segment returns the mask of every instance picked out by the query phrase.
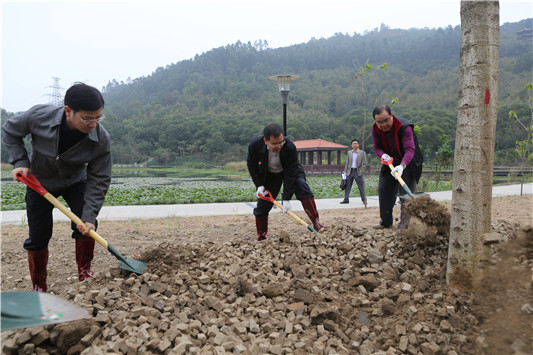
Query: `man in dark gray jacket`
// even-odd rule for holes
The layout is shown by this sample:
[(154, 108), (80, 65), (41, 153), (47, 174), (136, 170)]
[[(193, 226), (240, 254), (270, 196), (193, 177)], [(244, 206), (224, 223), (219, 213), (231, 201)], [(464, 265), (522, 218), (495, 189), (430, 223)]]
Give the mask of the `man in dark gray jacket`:
[[(62, 196), (72, 211), (84, 221), (86, 228), (72, 224), (72, 236), (75, 240), (79, 281), (82, 281), (93, 275), (90, 268), (94, 253), (95, 241), (88, 236), (89, 230), (98, 228), (96, 218), (102, 206), (111, 181), (111, 167), (110, 138), (108, 132), (99, 124), (103, 117), (104, 100), (100, 92), (95, 88), (82, 83), (76, 83), (66, 91), (64, 102), (64, 106), (38, 105), (6, 121), (2, 127), (2, 138), (10, 157), (10, 162), (14, 167), (12, 173), (15, 180), (18, 172), (26, 176), (31, 172), (54, 197)], [(53, 224), (52, 211), (54, 206), (31, 188), (26, 189), (26, 207), (30, 237), (24, 241), (24, 248), (28, 253), (29, 268), (34, 291), (47, 292), (47, 283), (48, 244), (52, 236)], [(31, 155), (25, 149), (24, 138), (31, 135)]]

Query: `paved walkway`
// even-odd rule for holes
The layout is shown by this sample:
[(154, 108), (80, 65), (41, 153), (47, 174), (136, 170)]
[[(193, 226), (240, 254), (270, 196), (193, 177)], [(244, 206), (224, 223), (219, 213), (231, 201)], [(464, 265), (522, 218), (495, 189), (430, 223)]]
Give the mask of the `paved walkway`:
[[(236, 203), (214, 203), (192, 204), (158, 205), (130, 206), (104, 206), (100, 212), (98, 217), (99, 221), (112, 220), (143, 219), (155, 218), (178, 217), (206, 216), (217, 215), (242, 215), (251, 214), (256, 203), (242, 202)], [(341, 198), (316, 200), (317, 210), (361, 208), (364, 206), (359, 197), (352, 197), (349, 204), (340, 204)], [(1, 211), (1, 224), (15, 224), (20, 225), (26, 223), (26, 210), (18, 210), (14, 211)], [(520, 184), (515, 185), (502, 185), (493, 187), (493, 197), (520, 195)], [(433, 200), (440, 201), (448, 201), (452, 199), (452, 191), (441, 191), (428, 193)], [(53, 213), (54, 221), (68, 221), (68, 218), (55, 208)], [(367, 199), (368, 203), (368, 207), (379, 207), (378, 196), (369, 196)], [(524, 184), (523, 194), (533, 194), (533, 183)], [(294, 200), (291, 204), (293, 211), (303, 211), (301, 204)], [(274, 209), (273, 212), (280, 212), (279, 209)]]

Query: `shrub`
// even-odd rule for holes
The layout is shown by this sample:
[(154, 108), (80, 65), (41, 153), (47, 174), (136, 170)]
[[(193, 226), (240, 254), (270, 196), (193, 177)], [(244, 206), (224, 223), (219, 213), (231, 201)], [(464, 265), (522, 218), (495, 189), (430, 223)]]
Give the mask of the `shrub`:
[(226, 170), (240, 172), (246, 172), (248, 171), (246, 161), (241, 161), (239, 162), (232, 162), (226, 163), (224, 169)]

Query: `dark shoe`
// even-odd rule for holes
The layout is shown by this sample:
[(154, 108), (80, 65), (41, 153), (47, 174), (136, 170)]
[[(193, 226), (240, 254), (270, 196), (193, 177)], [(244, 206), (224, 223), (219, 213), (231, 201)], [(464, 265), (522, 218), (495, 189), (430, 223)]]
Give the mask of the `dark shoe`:
[(384, 229), (388, 229), (392, 228), (392, 224), (391, 226), (384, 226), (380, 224), (372, 226), (373, 229), (379, 230)]
[(314, 199), (315, 198), (311, 197), (300, 201), (301, 202), (304, 210), (312, 222), (314, 228), (317, 232), (322, 229), (326, 229), (327, 227), (319, 221), (319, 216)]
[(47, 292), (47, 266), (49, 254), (48, 248), (36, 251), (28, 251), (28, 257), (29, 269), (32, 282), (32, 290), (39, 292)]
[(344, 200), (339, 203), (341, 204), (347, 204), (350, 202), (348, 200)]
[(255, 216), (256, 223), (256, 227), (258, 236), (257, 241), (261, 241), (266, 240), (266, 235), (268, 231), (268, 216), (266, 217), (259, 217)]
[(90, 269), (92, 261), (94, 257), (95, 240), (91, 238), (86, 236), (82, 236), (75, 240), (76, 246), (76, 259), (78, 267), (78, 275), (79, 281), (83, 281), (93, 276), (93, 273)]

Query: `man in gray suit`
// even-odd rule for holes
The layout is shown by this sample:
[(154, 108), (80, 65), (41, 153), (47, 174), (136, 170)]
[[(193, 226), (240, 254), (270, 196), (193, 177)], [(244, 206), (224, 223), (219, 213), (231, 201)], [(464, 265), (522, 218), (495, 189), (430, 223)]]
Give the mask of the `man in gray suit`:
[(362, 201), (366, 209), (367, 205), (367, 201), (365, 193), (365, 186), (363, 174), (363, 171), (367, 164), (366, 153), (359, 149), (359, 142), (356, 138), (350, 143), (353, 149), (347, 152), (347, 157), (344, 172), (346, 176), (347, 182), (344, 200), (339, 203), (344, 204), (349, 203), (349, 196), (353, 183), (354, 179), (357, 183)]

